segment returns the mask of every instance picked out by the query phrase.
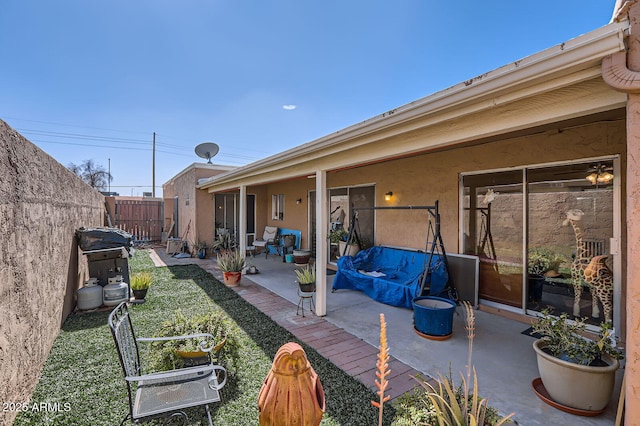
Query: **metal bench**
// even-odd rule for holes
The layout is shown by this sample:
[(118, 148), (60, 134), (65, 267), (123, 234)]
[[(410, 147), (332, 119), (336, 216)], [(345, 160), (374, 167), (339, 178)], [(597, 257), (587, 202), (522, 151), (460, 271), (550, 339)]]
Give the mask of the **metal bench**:
[(108, 321), (118, 353), (127, 387), (129, 402), (129, 412), (119, 425), (123, 425), (129, 418), (134, 424), (158, 417), (182, 417), (186, 426), (188, 419), (183, 410), (192, 407), (205, 406), (209, 425), (212, 425), (209, 404), (221, 401), (220, 390), (225, 384), (227, 379), (226, 368), (209, 362), (205, 365), (147, 374), (142, 374), (138, 343), (168, 340), (198, 339), (201, 351), (209, 353), (214, 349), (213, 336), (205, 333), (179, 336), (156, 338), (136, 338), (127, 302), (122, 302), (109, 315)]

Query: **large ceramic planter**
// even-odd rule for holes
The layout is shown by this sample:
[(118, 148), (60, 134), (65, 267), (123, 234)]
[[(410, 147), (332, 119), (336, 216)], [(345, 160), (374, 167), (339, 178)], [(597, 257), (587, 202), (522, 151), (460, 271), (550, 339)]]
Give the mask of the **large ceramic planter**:
[(297, 265), (304, 265), (308, 264), (309, 261), (311, 256), (311, 250), (299, 249), (295, 249), (297, 250), (293, 250), (294, 262)]
[[(348, 244), (344, 241), (339, 241), (339, 256), (343, 256), (343, 254), (349, 256), (355, 256), (360, 250), (359, 246), (356, 244), (352, 244), (346, 245)], [(345, 245), (347, 248), (346, 254), (345, 251)]]
[(232, 287), (238, 286), (240, 284), (241, 276), (241, 272), (223, 272), (223, 276), (225, 285)]
[(456, 303), (448, 299), (431, 296), (421, 296), (413, 299), (414, 323), (414, 328), (417, 333), (423, 337), (434, 340), (446, 340), (452, 336), (453, 322), (454, 312), (455, 314)]
[(616, 371), (619, 367), (619, 361), (605, 355), (602, 359), (609, 365), (604, 367), (595, 367), (576, 364), (559, 359), (543, 351), (546, 344), (543, 340), (538, 340), (532, 345), (537, 355), (538, 369), (544, 386), (549, 395), (555, 402), (567, 407), (588, 411), (599, 411), (604, 410), (610, 400), (614, 388)]

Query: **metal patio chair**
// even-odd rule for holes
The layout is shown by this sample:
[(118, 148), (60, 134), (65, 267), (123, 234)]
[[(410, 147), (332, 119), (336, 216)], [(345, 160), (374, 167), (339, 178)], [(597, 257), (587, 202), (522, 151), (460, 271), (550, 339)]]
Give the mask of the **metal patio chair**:
[(186, 426), (188, 419), (183, 409), (205, 405), (209, 425), (213, 425), (209, 405), (221, 401), (220, 390), (226, 383), (227, 373), (225, 368), (210, 362), (205, 365), (147, 374), (142, 374), (138, 344), (140, 342), (193, 339), (198, 339), (201, 350), (208, 353), (214, 348), (212, 335), (203, 333), (190, 335), (156, 338), (136, 338), (127, 302), (122, 302), (110, 314), (108, 320), (125, 378), (129, 401), (129, 414), (120, 422), (121, 426), (129, 419), (135, 424), (159, 417), (164, 417), (168, 420), (180, 416)]
[(254, 240), (252, 245), (255, 247), (260, 247), (265, 249), (266, 257), (267, 259), (270, 250), (269, 248), (270, 246), (275, 247), (278, 255), (279, 253), (278, 228), (271, 226), (265, 226), (264, 232), (262, 237)]

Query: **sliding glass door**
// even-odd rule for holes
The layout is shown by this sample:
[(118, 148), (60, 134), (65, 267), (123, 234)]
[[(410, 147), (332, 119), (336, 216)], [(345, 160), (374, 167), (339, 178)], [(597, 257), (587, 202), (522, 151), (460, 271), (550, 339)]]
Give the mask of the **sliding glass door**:
[(518, 170), (513, 171), (467, 176), (463, 177), (464, 193), (464, 209), (465, 225), (463, 242), (465, 254), (472, 254), (480, 257), (479, 298), (515, 307), (522, 308), (523, 295), (523, 213), (523, 172)]
[(465, 253), (480, 256), (479, 296), (486, 301), (502, 304), (533, 313), (549, 308), (555, 314), (566, 312), (573, 316), (588, 317), (592, 324), (613, 320), (615, 315), (613, 295), (619, 286), (618, 271), (610, 242), (619, 239), (618, 210), (614, 202), (615, 195), (614, 186), (615, 175), (613, 158), (567, 164), (532, 167), (507, 171), (465, 175), (462, 179), (464, 209), (462, 213), (464, 225), (462, 240)]

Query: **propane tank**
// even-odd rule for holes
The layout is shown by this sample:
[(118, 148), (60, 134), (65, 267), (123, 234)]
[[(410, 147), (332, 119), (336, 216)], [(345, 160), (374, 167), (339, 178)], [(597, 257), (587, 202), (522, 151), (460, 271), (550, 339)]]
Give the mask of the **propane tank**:
[(101, 306), (103, 302), (103, 290), (101, 286), (99, 286), (97, 278), (90, 278), (84, 282), (84, 286), (77, 290), (77, 308), (80, 310), (88, 310), (97, 308)]
[(108, 278), (108, 283), (103, 289), (103, 304), (107, 306), (115, 306), (124, 301), (129, 300), (129, 287), (127, 283), (123, 282), (123, 278), (122, 275), (117, 275), (117, 276)]

